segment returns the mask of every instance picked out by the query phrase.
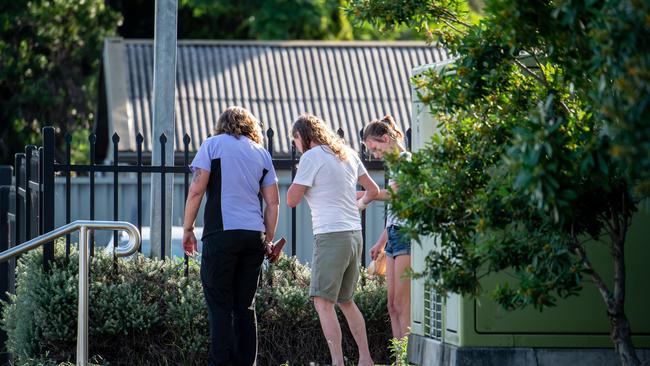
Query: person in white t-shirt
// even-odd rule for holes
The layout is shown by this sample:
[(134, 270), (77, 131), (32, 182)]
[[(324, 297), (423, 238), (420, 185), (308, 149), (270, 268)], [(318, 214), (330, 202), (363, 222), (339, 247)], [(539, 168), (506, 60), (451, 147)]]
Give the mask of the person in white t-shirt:
[[(358, 156), (317, 117), (312, 115), (302, 115), (293, 123), (292, 136), (296, 147), (302, 154), (296, 176), (287, 194), (287, 202), (290, 207), (296, 207), (304, 195), (311, 209), (314, 235), (314, 245), (310, 291), (332, 358), (332, 365), (344, 365), (344, 361), (341, 342), (341, 330), (334, 307), (337, 303), (344, 315), (359, 349), (359, 365), (372, 365), (373, 361), (369, 351), (365, 322), (361, 313), (353, 300), (354, 292), (359, 276), (359, 270), (362, 247), (362, 232), (359, 208), (364, 207), (378, 195), (379, 189), (377, 185), (370, 177)], [(356, 198), (356, 183), (361, 184), (366, 190), (363, 196)]]

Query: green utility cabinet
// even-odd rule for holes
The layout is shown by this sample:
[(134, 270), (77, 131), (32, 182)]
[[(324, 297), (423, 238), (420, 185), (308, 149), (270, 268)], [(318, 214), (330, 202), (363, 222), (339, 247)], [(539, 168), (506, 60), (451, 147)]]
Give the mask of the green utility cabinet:
[[(583, 291), (579, 296), (560, 301), (557, 307), (545, 309), (542, 313), (532, 308), (521, 311), (507, 312), (492, 301), (487, 294), (477, 299), (472, 299), (457, 295), (451, 295), (444, 299), (425, 287), (422, 280), (413, 280), (411, 294), (411, 309), (412, 313), (411, 332), (416, 337), (423, 337), (458, 347), (603, 348), (613, 347), (609, 336), (610, 326), (603, 301), (594, 284), (586, 283)], [(645, 202), (633, 218), (633, 223), (628, 236), (626, 248), (627, 286), (626, 312), (630, 322), (635, 346), (641, 348), (650, 348), (650, 202)], [(413, 93), (412, 146), (414, 151), (422, 148), (436, 131), (436, 124), (427, 107), (421, 104)], [(613, 274), (613, 264), (606, 244), (587, 245), (595, 267), (611, 285)], [(412, 266), (415, 271), (422, 271), (427, 252), (435, 249), (435, 238), (422, 238), (422, 246), (414, 242), (412, 249)], [(496, 275), (482, 281), (485, 291), (493, 290), (497, 280), (502, 279), (504, 275)], [(430, 68), (440, 68), (442, 64), (424, 66), (412, 71), (414, 76)]]

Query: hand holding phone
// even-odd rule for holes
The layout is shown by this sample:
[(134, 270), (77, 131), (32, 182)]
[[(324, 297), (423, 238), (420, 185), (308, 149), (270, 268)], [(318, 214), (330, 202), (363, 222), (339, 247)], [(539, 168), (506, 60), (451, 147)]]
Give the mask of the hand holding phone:
[(275, 263), (278, 259), (279, 258), (283, 248), (286, 243), (286, 239), (282, 236), (279, 240), (274, 243), (271, 244), (271, 250), (269, 254), (267, 254), (267, 259), (268, 259), (270, 263)]

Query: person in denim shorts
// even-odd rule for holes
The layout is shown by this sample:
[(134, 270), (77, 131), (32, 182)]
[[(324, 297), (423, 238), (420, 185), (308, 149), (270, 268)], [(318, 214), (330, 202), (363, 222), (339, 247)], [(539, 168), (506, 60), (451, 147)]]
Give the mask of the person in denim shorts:
[[(386, 227), (377, 242), (371, 249), (371, 256), (374, 261), (383, 249), (387, 256), (386, 271), (387, 293), (388, 298), (387, 304), (391, 323), (393, 338), (401, 339), (408, 334), (410, 322), (410, 279), (402, 277), (404, 273), (411, 265), (411, 240), (401, 232), (402, 221), (395, 216), (388, 207)], [(382, 158), (388, 154), (399, 154), (400, 158), (410, 159), (410, 153), (406, 151), (403, 142), (403, 134), (398, 128), (392, 116), (385, 116), (383, 119), (372, 121), (364, 128), (363, 141), (368, 150), (377, 158)], [(389, 200), (389, 192), (383, 188), (376, 199), (383, 200)], [(398, 188), (393, 179), (389, 179), (389, 184), (394, 192)]]
[[(379, 192), (379, 188), (369, 175), (356, 153), (331, 131), (321, 119), (312, 115), (302, 115), (293, 123), (292, 136), (296, 147), (302, 154), (296, 176), (287, 193), (287, 202), (290, 207), (295, 207), (304, 196), (311, 208), (314, 237), (314, 247), (310, 291), (332, 359), (332, 365), (344, 365), (341, 329), (335, 311), (335, 305), (339, 306), (345, 317), (359, 350), (359, 366), (369, 366), (373, 364), (369, 349), (364, 319), (354, 301), (354, 293), (359, 277), (359, 270), (362, 247), (361, 223), (359, 210), (372, 201)], [(367, 191), (356, 201), (356, 186), (359, 182)]]

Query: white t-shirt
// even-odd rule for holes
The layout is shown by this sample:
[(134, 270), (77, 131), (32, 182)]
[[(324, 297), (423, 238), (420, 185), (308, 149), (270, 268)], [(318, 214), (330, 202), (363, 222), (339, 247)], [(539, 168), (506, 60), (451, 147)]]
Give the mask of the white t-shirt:
[[(405, 225), (405, 220), (398, 218), (392, 211), (389, 204), (388, 206), (388, 210), (387, 214), (386, 227), (387, 228), (391, 226), (401, 226)], [(399, 154), (400, 159), (411, 160), (411, 152), (405, 151)], [(395, 182), (393, 178), (391, 177), (388, 182), (391, 187)]]
[(312, 148), (303, 154), (300, 160), (294, 183), (309, 187), (305, 193), (305, 197), (311, 209), (313, 228), (313, 233), (317, 234), (355, 230), (361, 230), (360, 214), (356, 204), (356, 185), (359, 177), (368, 173), (357, 155), (353, 150), (348, 148), (347, 161), (341, 161), (327, 146), (321, 145)]

